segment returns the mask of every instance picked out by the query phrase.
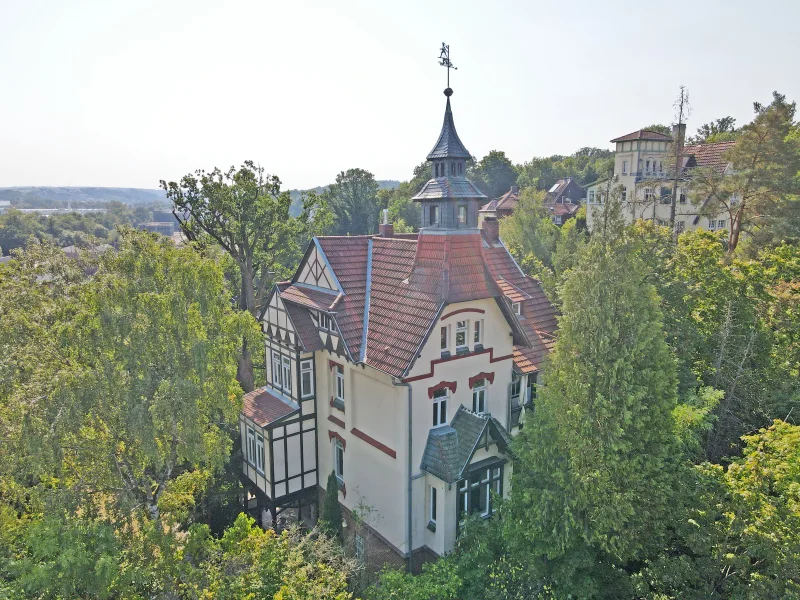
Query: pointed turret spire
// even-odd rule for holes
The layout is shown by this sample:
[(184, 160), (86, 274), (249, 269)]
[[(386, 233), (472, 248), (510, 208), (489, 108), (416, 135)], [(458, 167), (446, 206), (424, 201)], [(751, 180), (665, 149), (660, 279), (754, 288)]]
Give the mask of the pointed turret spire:
[(459, 138), (454, 123), (450, 101), (450, 97), (453, 93), (452, 89), (448, 87), (444, 92), (447, 98), (446, 107), (442, 129), (439, 137), (433, 149), (427, 156), (427, 160), (431, 161), (437, 159), (451, 158), (466, 159), (471, 158), (471, 154), (467, 150)]

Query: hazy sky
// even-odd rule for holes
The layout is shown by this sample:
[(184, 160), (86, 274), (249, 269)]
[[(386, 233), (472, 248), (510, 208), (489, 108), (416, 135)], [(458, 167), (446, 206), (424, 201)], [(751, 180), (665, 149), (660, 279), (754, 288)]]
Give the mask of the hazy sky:
[(453, 107), (460, 138), (478, 159), (492, 149), (503, 149), (515, 163), (554, 153), (570, 154), (582, 146), (610, 147), (609, 139), (651, 124), (673, 120), (673, 104), (681, 83), (689, 88), (692, 108), (688, 131), (714, 118), (732, 114), (741, 125), (751, 119), (753, 101), (769, 102), (773, 89), (800, 100), (800, 0), (657, 2), (589, 1), (526, 2), (452, 1), (245, 1), (0, 0), (0, 186), (33, 185), (157, 187), (159, 179), (176, 179), (193, 169), (238, 164), (250, 157), (294, 189), (331, 183), (339, 171), (354, 167), (369, 169), (380, 179), (408, 179), (414, 166), (423, 160), (438, 136), (444, 107), (445, 69), (437, 65), (439, 45), (446, 40), (458, 70), (451, 77)]

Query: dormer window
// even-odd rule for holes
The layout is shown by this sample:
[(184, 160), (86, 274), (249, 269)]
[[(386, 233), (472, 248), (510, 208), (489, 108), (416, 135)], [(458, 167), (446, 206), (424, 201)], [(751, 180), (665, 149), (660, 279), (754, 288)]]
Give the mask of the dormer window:
[(320, 313), (319, 323), (319, 327), (329, 331), (333, 331), (333, 321), (330, 315), (326, 313)]
[(513, 302), (512, 304), (512, 308), (515, 314), (519, 316), (521, 316), (521, 303), (519, 302)]

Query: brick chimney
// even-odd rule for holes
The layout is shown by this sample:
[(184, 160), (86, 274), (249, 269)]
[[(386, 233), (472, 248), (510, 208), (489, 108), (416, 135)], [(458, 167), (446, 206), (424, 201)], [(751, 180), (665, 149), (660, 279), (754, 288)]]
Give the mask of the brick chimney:
[(382, 237), (390, 238), (394, 236), (394, 228), (392, 223), (388, 223), (388, 209), (383, 209), (382, 213), (383, 215), (382, 223), (379, 226), (379, 235)]
[(499, 223), (495, 217), (487, 217), (483, 218), (482, 229), (486, 241), (490, 243), (495, 243), (499, 242)]

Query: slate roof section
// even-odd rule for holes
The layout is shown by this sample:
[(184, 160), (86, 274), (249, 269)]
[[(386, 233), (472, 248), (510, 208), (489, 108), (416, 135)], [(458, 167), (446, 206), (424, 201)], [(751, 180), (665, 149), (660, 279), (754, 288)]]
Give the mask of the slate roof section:
[(416, 195), (411, 199), (415, 201), (450, 198), (455, 199), (474, 199), (483, 200), (487, 198), (473, 183), (464, 177), (459, 177), (443, 177), (430, 179)]
[(458, 137), (454, 123), (449, 96), (448, 95), (442, 129), (435, 145), (431, 151), (427, 156), (427, 160), (447, 158), (453, 158), (470, 159), (471, 155)]
[(532, 347), (515, 346), (514, 353), (515, 366), (523, 373), (530, 373), (539, 370), (543, 361), (554, 345), (557, 326), (557, 310), (547, 297), (538, 282), (526, 276), (522, 273), (504, 246), (495, 244), (484, 249), (484, 255), (489, 268), (498, 280), (499, 285), (509, 291), (510, 301), (521, 301), (521, 310), (520, 323)]
[(264, 427), (299, 410), (299, 406), (284, 400), (272, 393), (266, 388), (259, 388), (248, 393), (243, 396), (243, 403), (242, 414), (251, 420), (260, 427)]
[(694, 145), (685, 147), (682, 154), (690, 159), (686, 166), (691, 167), (714, 168), (718, 173), (723, 173), (728, 166), (729, 161), (724, 158), (724, 154), (735, 145), (736, 141), (725, 141), (713, 143)]
[(285, 302), (284, 306), (290, 318), (301, 345), (306, 352), (311, 352), (325, 348), (316, 325), (312, 319), (310, 312), (306, 309), (290, 302)]
[(460, 406), (449, 426), (437, 428), (430, 430), (422, 460), (421, 469), (448, 483), (454, 483), (460, 480), (487, 428), (492, 440), (497, 443), (500, 450), (506, 452), (512, 438), (498, 420), (488, 415), (478, 415)]
[(610, 142), (613, 143), (627, 141), (643, 140), (654, 141), (666, 141), (671, 142), (673, 139), (671, 135), (665, 134), (659, 132), (642, 129), (611, 140)]

